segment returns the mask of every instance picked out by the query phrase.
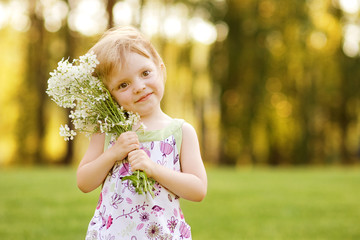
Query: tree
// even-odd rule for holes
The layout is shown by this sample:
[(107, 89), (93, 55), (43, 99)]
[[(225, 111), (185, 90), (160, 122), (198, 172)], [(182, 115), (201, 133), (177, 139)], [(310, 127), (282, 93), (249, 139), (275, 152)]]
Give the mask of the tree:
[(45, 30), (44, 28), (43, 19), (36, 13), (37, 1), (35, 0), (29, 0), (29, 14), (31, 25), (27, 33), (28, 37), (27, 47), (26, 74), (22, 86), (19, 90), (18, 97), (19, 104), (22, 108), (17, 124), (17, 149), (16, 162), (29, 163), (43, 163), (42, 148), (45, 130), (44, 105), (46, 96), (45, 92), (47, 76), (47, 58)]
[(355, 67), (359, 60), (344, 56), (341, 43), (341, 16), (330, 1), (277, 1), (269, 0), (243, 1), (229, 0), (227, 13), (223, 20), (229, 25), (229, 34), (225, 44), (217, 42), (211, 58), (214, 83), (218, 85), (221, 90), (220, 102), (221, 106), (221, 163), (233, 165), (239, 163), (264, 164), (276, 165), (283, 164), (321, 164), (335, 162), (352, 162), (358, 150), (359, 139), (355, 129), (356, 121), (359, 111), (356, 107), (359, 101), (359, 90), (358, 71)]

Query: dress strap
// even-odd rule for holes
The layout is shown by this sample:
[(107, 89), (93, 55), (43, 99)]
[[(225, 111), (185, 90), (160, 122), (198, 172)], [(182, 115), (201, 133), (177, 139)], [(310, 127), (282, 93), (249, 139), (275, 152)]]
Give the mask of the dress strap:
[[(158, 130), (144, 131), (138, 131), (137, 133), (140, 142), (159, 141), (163, 140), (172, 135), (176, 134), (178, 135), (179, 133), (176, 132), (180, 131), (180, 136), (182, 135), (182, 126), (185, 121), (181, 119), (173, 119), (168, 125), (163, 128)], [(181, 142), (182, 141), (178, 142), (181, 143)]]
[[(186, 122), (182, 119), (173, 119), (169, 125), (164, 127), (163, 129), (151, 131), (138, 131), (137, 133), (140, 142), (159, 141), (163, 140), (172, 135), (174, 136), (176, 142), (176, 146), (179, 153), (180, 153), (181, 146), (182, 140), (182, 125)], [(104, 151), (108, 149), (110, 142), (113, 136), (112, 134), (105, 134)]]
[(172, 132), (176, 142), (176, 147), (178, 151), (179, 155), (181, 151), (182, 137), (182, 125), (183, 125), (185, 121), (182, 119), (174, 119), (174, 125), (171, 127), (173, 127)]

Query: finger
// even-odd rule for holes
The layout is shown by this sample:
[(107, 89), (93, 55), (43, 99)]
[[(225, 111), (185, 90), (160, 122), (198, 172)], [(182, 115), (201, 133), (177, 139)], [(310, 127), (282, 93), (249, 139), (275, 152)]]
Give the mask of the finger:
[(136, 150), (131, 150), (128, 154), (128, 159), (130, 164), (132, 164), (134, 160), (134, 151)]
[(129, 143), (135, 144), (139, 144), (139, 141), (137, 136), (128, 136), (130, 137), (126, 137), (126, 141)]
[(132, 151), (139, 150), (140, 146), (138, 143), (134, 143), (130, 146), (132, 147)]
[(137, 165), (138, 164), (130, 164), (131, 168), (131, 169), (133, 172), (137, 170), (141, 170), (140, 169)]
[(133, 150), (131, 152), (130, 151), (128, 155), (129, 157), (129, 158), (133, 159), (138, 155), (138, 151), (140, 150), (135, 149)]

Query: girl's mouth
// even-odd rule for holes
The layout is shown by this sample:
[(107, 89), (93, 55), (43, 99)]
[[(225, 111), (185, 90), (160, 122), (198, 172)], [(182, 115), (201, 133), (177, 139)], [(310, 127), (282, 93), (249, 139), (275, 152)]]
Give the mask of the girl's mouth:
[(149, 93), (143, 96), (136, 101), (136, 103), (143, 102), (147, 100), (148, 100), (148, 98), (152, 95), (152, 91), (151, 93)]

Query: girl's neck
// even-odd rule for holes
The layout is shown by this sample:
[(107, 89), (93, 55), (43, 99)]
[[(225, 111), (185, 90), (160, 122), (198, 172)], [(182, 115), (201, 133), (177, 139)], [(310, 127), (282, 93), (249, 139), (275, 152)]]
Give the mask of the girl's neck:
[(146, 116), (141, 116), (141, 122), (144, 126), (145, 125), (146, 130), (150, 131), (153, 130), (157, 130), (161, 129), (165, 126), (171, 121), (171, 117), (168, 116), (168, 115), (161, 111), (160, 111), (155, 114), (153, 114)]

